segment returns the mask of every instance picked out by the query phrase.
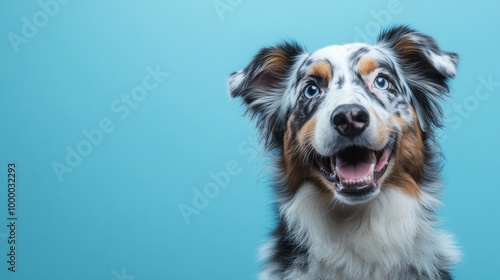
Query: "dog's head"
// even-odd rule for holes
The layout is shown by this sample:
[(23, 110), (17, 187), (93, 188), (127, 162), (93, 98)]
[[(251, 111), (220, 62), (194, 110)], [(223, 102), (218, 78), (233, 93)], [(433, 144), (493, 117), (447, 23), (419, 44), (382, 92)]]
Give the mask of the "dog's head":
[(385, 187), (398, 187), (410, 196), (420, 196), (419, 186), (428, 154), (428, 139), (432, 137), (433, 128), (441, 125), (442, 112), (439, 103), (440, 97), (448, 92), (447, 79), (455, 76), (458, 59), (456, 54), (442, 51), (432, 38), (404, 26), (389, 29), (381, 34), (377, 43), (373, 46), (359, 43), (329, 46), (310, 54), (295, 43), (286, 43), (261, 50), (247, 67), (230, 75), (228, 84), (231, 97), (241, 97), (249, 114), (257, 119), (258, 128), (267, 148), (279, 150), (280, 163), (288, 187), (293, 193), (306, 182), (311, 182), (323, 189), (333, 192), (335, 198), (344, 203), (353, 204), (368, 201), (374, 197)]

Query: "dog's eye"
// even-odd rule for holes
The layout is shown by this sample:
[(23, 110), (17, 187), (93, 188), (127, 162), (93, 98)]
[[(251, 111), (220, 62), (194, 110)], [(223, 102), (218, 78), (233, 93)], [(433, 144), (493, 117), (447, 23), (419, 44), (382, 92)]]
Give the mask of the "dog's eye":
[(382, 90), (387, 90), (389, 87), (389, 82), (386, 77), (381, 76), (379, 76), (375, 78), (374, 83), (375, 88)]
[(320, 90), (319, 87), (314, 84), (310, 84), (306, 86), (304, 90), (304, 96), (307, 98), (313, 98), (319, 94), (320, 94)]

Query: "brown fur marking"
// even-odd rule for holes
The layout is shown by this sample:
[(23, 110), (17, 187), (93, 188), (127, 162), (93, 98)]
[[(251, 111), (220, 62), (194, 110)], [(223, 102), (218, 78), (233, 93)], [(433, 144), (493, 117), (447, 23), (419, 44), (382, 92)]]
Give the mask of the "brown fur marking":
[(393, 167), (384, 183), (401, 188), (409, 196), (418, 198), (420, 195), (420, 191), (419, 184), (421, 179), (424, 162), (424, 144), (422, 140), (420, 127), (414, 111), (412, 109), (413, 119), (413, 127), (409, 127), (402, 119), (396, 118), (397, 120), (403, 128), (402, 136), (399, 139), (398, 146), (391, 159), (394, 161)]
[(376, 117), (377, 121), (377, 142), (380, 142), (385, 144), (385, 141), (387, 141), (388, 135), (388, 130), (385, 128), (384, 123), (377, 113), (371, 114)]
[(286, 73), (290, 57), (284, 50), (278, 49), (274, 49), (269, 51), (266, 55), (264, 62), (262, 66), (264, 70), (255, 78), (256, 82), (262, 84), (267, 85), (274, 86), (280, 82), (283, 78), (284, 74)]
[(279, 70), (284, 71), (286, 67), (289, 58), (286, 53), (286, 52), (280, 49), (276, 49), (276, 50), (269, 51), (271, 52), (267, 55), (265, 62), (266, 60), (266, 66), (272, 68), (272, 70)]
[(315, 63), (310, 69), (308, 73), (309, 76), (314, 76), (318, 78), (323, 84), (328, 85), (332, 78), (332, 71), (331, 66), (327, 63), (323, 61), (322, 61)]
[(408, 36), (404, 36), (398, 40), (394, 46), (394, 50), (395, 48), (401, 55), (403, 57), (414, 54), (419, 53), (421, 53), (421, 49), (419, 47), (417, 43)]
[(359, 61), (357, 67), (358, 65), (358, 72), (363, 75), (367, 75), (374, 71), (379, 65), (377, 61), (372, 58), (366, 57), (362, 57)]
[(314, 136), (314, 132), (316, 125), (316, 118), (312, 118), (306, 122), (299, 131), (297, 138), (299, 142), (302, 146), (304, 146), (312, 141), (312, 137)]
[(294, 119), (293, 115), (288, 119), (287, 129), (284, 138), (284, 148), (280, 166), (285, 175), (287, 184), (292, 192), (296, 192), (306, 181), (311, 182), (323, 189), (327, 188), (322, 182), (323, 177), (317, 170), (314, 164), (307, 153), (309, 151), (312, 139), (313, 139), (316, 122), (314, 118), (305, 123), (297, 133), (293, 133), (292, 126)]

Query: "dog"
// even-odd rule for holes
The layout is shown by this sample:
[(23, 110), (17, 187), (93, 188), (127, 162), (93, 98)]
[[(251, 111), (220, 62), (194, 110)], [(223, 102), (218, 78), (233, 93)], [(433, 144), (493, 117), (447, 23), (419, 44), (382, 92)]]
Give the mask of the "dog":
[(262, 49), (244, 69), (231, 74), (227, 80), (230, 97), (240, 97), (246, 109), (245, 113), (255, 120), (262, 143), (275, 160), (274, 187), (276, 201), (277, 227), (261, 250), (261, 257), (264, 261), (259, 280), (279, 279), (345, 279), (349, 280), (376, 279), (452, 279), (451, 269), (461, 256), (452, 236), (436, 228), (435, 210), (439, 206), (441, 155), (434, 130), (442, 126), (443, 113), (439, 101), (449, 93), (448, 81), (455, 76), (458, 64), (458, 54), (441, 50), (434, 39), (407, 26), (394, 26), (381, 32), (376, 44), (355, 43), (329, 46), (310, 53), (295, 42), (286, 42)]

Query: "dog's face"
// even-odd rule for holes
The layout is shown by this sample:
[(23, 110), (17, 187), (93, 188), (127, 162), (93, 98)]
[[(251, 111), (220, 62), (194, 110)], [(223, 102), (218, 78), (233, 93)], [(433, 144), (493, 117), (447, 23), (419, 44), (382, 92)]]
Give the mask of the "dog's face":
[(384, 187), (398, 187), (411, 196), (420, 196), (419, 185), (426, 160), (426, 139), (432, 136), (432, 127), (440, 125), (441, 111), (437, 99), (448, 90), (447, 79), (455, 75), (458, 55), (440, 50), (433, 39), (405, 27), (397, 27), (384, 32), (375, 46), (360, 43), (338, 46), (330, 46), (309, 54), (297, 45), (285, 44), (276, 47), (263, 49), (246, 68), (231, 75), (229, 79), (229, 89), (232, 96), (241, 96), (247, 106), (247, 111), (255, 117), (267, 147), (280, 150), (280, 165), (290, 191), (294, 192), (306, 182), (313, 183), (339, 201), (348, 204), (362, 203), (375, 197)]

